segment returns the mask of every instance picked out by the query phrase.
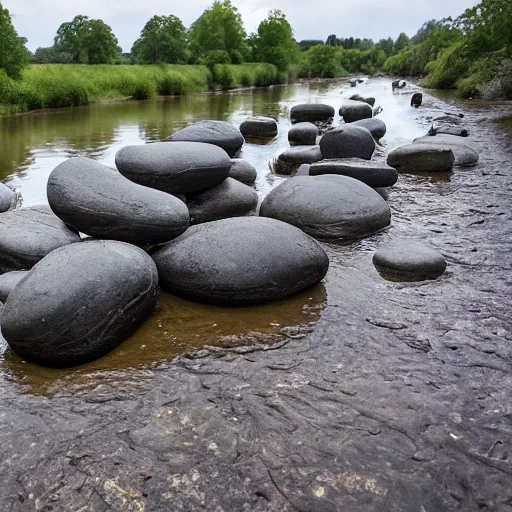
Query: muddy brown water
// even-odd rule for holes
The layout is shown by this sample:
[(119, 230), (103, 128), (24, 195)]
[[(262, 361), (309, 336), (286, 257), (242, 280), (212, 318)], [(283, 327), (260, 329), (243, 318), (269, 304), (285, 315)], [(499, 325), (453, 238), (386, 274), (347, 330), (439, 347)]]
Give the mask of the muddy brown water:
[[(389, 193), (392, 227), (364, 240), (338, 245), (324, 244), (332, 263), (324, 284), (281, 303), (254, 308), (227, 309), (200, 305), (162, 294), (159, 311), (133, 337), (103, 359), (76, 369), (57, 371), (28, 365), (6, 350), (0, 363), (0, 477), (0, 510), (89, 511), (293, 511), (310, 512), (353, 511), (512, 511), (512, 331), (510, 315), (512, 304), (512, 106), (508, 103), (459, 102), (452, 95), (426, 94), (422, 109), (409, 108), (410, 94), (392, 95), (388, 79), (373, 79), (353, 90), (343, 83), (311, 84), (136, 103), (124, 103), (0, 118), (0, 176), (21, 191), (25, 206), (45, 202), (45, 182), (53, 167), (71, 155), (86, 155), (113, 166), (115, 152), (123, 145), (158, 140), (194, 120), (213, 118), (238, 122), (251, 113), (278, 117), (280, 135), (268, 145), (245, 144), (242, 156), (258, 168), (257, 190), (261, 197), (285, 178), (271, 174), (267, 163), (287, 146), (288, 111), (295, 104), (311, 101), (327, 102), (338, 109), (341, 97), (357, 93), (376, 96), (388, 129), (380, 153), (425, 134), (431, 119), (445, 111), (464, 112), (472, 133), (469, 142), (482, 156), (478, 166), (441, 175), (403, 175)], [(447, 273), (434, 282), (404, 283), (383, 280), (370, 261), (377, 246), (396, 237), (423, 241), (440, 250), (448, 261)]]

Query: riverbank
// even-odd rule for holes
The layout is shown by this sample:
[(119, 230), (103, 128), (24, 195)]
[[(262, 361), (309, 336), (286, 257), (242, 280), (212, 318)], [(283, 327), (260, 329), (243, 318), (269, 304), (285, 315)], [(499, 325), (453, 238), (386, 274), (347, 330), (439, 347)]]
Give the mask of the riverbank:
[(262, 63), (247, 63), (239, 65), (217, 65), (211, 70), (205, 66), (187, 65), (132, 66), (126, 65), (115, 66), (111, 65), (33, 65), (25, 71), (22, 79), (18, 81), (11, 80), (4, 75), (0, 75), (0, 115), (25, 112), (34, 110), (88, 105), (92, 103), (130, 98), (137, 100), (145, 100), (160, 96), (182, 95), (219, 89), (226, 90), (239, 87), (258, 86), (266, 86), (281, 83), (287, 79), (273, 65)]

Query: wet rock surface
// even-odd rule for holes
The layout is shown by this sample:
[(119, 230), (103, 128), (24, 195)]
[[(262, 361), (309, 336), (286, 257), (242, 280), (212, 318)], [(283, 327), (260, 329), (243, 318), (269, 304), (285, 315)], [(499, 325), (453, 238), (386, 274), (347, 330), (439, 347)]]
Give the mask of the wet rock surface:
[(371, 118), (373, 117), (373, 110), (371, 106), (367, 103), (363, 101), (346, 100), (339, 110), (339, 114), (343, 119), (346, 123), (351, 123), (359, 120)]
[(317, 283), (325, 276), (329, 263), (327, 255), (320, 245), (297, 228), (276, 220), (257, 217), (240, 217), (213, 222), (192, 227), (184, 235), (152, 253), (159, 272), (161, 286), (168, 291), (192, 299), (216, 304), (235, 305), (256, 304), (280, 300)]
[(368, 130), (372, 135), (376, 141), (378, 141), (385, 136), (387, 128), (385, 123), (381, 119), (375, 118), (369, 119), (363, 119), (352, 123), (353, 126), (359, 126), (364, 128)]
[(455, 159), (454, 161), (454, 165), (464, 167), (477, 165), (479, 158), (478, 154), (470, 145), (472, 141), (467, 138), (462, 138), (458, 136), (444, 134), (440, 134), (435, 136), (428, 136), (420, 137), (414, 140), (415, 143), (423, 143), (440, 145), (444, 145), (452, 150)]
[(375, 143), (373, 138), (367, 129), (355, 126), (342, 126), (326, 133), (320, 141), (320, 147), (323, 159), (354, 158), (358, 158), (370, 160), (375, 150)]
[(449, 146), (416, 142), (394, 149), (388, 154), (387, 163), (399, 172), (447, 172), (451, 171), (455, 161), (454, 153)]
[(178, 236), (186, 230), (189, 224), (189, 211), (183, 202), (170, 194), (134, 183), (115, 170), (104, 166), (91, 159), (79, 157), (69, 159), (55, 168), (50, 175), (47, 186), (48, 201), (54, 213), (64, 222), (77, 230), (94, 238), (116, 240), (142, 246), (166, 242)]
[(15, 195), (12, 189), (0, 182), (0, 212), (5, 212), (12, 208), (15, 204), (16, 200)]
[(48, 206), (35, 206), (3, 213), (0, 216), (0, 273), (8, 272), (16, 270), (28, 270), (50, 252), (59, 247), (81, 241), (78, 233), (71, 230), (56, 216)]
[(28, 271), (12, 271), (0, 275), (0, 302), (4, 303), (12, 289), (24, 278)]
[(295, 147), (285, 151), (279, 155), (277, 159), (273, 163), (273, 171), (279, 174), (292, 175), (302, 164), (311, 164), (319, 161), (323, 158), (319, 146), (306, 146), (304, 147)]
[(278, 132), (277, 122), (273, 118), (261, 116), (254, 116), (256, 117), (251, 117), (242, 122), (240, 126), (240, 130), (243, 136), (247, 138), (260, 139), (270, 139), (275, 137)]
[(256, 168), (246, 161), (242, 159), (236, 158), (238, 159), (232, 159), (230, 166), (229, 177), (237, 180), (245, 184), (250, 185), (256, 181), (257, 176), (257, 172)]
[(317, 127), (313, 123), (309, 122), (300, 122), (291, 127), (288, 133), (288, 139), (290, 144), (303, 145), (315, 145), (316, 141), (319, 131)]
[(290, 118), (293, 123), (307, 122), (326, 121), (333, 118), (335, 114), (335, 111), (333, 107), (329, 105), (314, 103), (304, 104), (293, 106), (290, 113)]

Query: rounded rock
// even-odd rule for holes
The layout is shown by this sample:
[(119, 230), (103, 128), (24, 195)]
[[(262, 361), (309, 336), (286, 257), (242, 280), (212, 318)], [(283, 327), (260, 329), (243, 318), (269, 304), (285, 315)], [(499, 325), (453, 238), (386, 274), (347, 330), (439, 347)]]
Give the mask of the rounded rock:
[(237, 180), (247, 185), (251, 185), (256, 181), (257, 177), (257, 172), (256, 168), (246, 161), (242, 159), (232, 159), (230, 166), (229, 177)]
[(455, 159), (453, 151), (445, 145), (422, 143), (413, 143), (395, 149), (388, 154), (387, 161), (388, 165), (395, 168), (399, 172), (447, 172), (452, 170)]
[(420, 137), (414, 140), (415, 143), (423, 143), (441, 145), (451, 149), (454, 155), (454, 165), (462, 167), (475, 166), (479, 160), (479, 156), (477, 152), (469, 146), (469, 142), (467, 138), (463, 138), (458, 136), (446, 134), (439, 134), (435, 136), (428, 136)]
[(435, 136), (433, 135), (444, 134), (462, 137), (469, 137), (469, 129), (463, 126), (463, 116), (450, 115), (446, 115), (435, 119), (434, 120), (429, 130), (428, 135)]
[(352, 123), (352, 122), (373, 117), (373, 109), (368, 103), (361, 101), (348, 100), (340, 107), (339, 112), (340, 116), (342, 116), (345, 123)]
[(376, 141), (378, 141), (385, 136), (387, 128), (385, 123), (381, 119), (375, 118), (365, 119), (353, 122), (351, 126), (357, 126), (362, 127), (368, 130)]
[(134, 331), (155, 310), (158, 293), (158, 276), (154, 261), (141, 249), (124, 242), (91, 240), (57, 249), (40, 261), (8, 296), (1, 315), (2, 334), (12, 349), (25, 360), (52, 367), (69, 367), (79, 365), (99, 358), (114, 348)]
[(4, 303), (10, 293), (15, 287), (29, 272), (27, 271), (13, 271), (0, 275), (0, 302)]
[(142, 145), (127, 146), (118, 151), (115, 157), (116, 167), (125, 177), (136, 183), (172, 194), (185, 194), (197, 192), (213, 187), (228, 177), (231, 161), (227, 153), (216, 145), (197, 142), (161, 142)]
[(410, 103), (412, 107), (416, 107), (417, 108), (421, 106), (423, 101), (423, 94), (421, 93), (414, 93), (411, 98), (411, 102)]
[(212, 144), (222, 148), (230, 157), (234, 157), (239, 151), (245, 141), (243, 136), (238, 128), (225, 121), (205, 120), (190, 125), (175, 132), (164, 140), (169, 141), (177, 141), (200, 142)]
[(288, 140), (290, 144), (299, 145), (315, 145), (316, 141), (319, 131), (317, 126), (312, 123), (308, 122), (301, 122), (291, 127), (288, 133)]
[(232, 178), (228, 178), (220, 184), (212, 188), (194, 195), (187, 196), (187, 203), (190, 213), (190, 218), (191, 224), (198, 224), (222, 219), (232, 217), (237, 217), (246, 215), (256, 209), (258, 202), (258, 195), (254, 189)]
[(326, 253), (319, 244), (295, 227), (276, 220), (257, 217), (238, 217), (194, 226), (178, 238), (155, 251), (153, 256), (159, 272), (162, 287), (172, 293), (200, 301), (224, 305), (248, 305), (281, 300), (319, 282), (326, 274), (329, 263)]
[(322, 159), (322, 155), (319, 146), (306, 146), (304, 147), (297, 147), (284, 151), (272, 164), (273, 171), (278, 174), (289, 175), (293, 174), (302, 164), (311, 164), (319, 161)]
[(421, 243), (408, 241), (396, 241), (378, 249), (373, 258), (374, 266), (386, 277), (399, 277), (408, 280), (412, 280), (416, 281), (430, 279), (435, 279), (444, 273), (447, 265), (445, 260), (439, 252)]
[(357, 239), (374, 233), (388, 226), (390, 222), (390, 208), (384, 199), (370, 187), (359, 181), (345, 176), (326, 175), (317, 177), (307, 176), (293, 177), (272, 190), (263, 201), (260, 208), (260, 215), (284, 221), (296, 226), (315, 238), (330, 240)]
[(327, 121), (333, 118), (335, 114), (335, 110), (331, 105), (312, 103), (310, 104), (305, 104), (295, 105), (290, 112), (290, 118), (293, 123), (308, 122), (323, 121)]
[(244, 137), (250, 138), (263, 139), (274, 138), (278, 132), (278, 128), (276, 120), (270, 117), (254, 116), (256, 117), (251, 117), (242, 122), (240, 126), (240, 131)]
[(15, 195), (12, 189), (6, 185), (0, 182), (0, 212), (6, 212), (14, 206), (15, 202)]
[(56, 167), (49, 177), (47, 188), (48, 201), (53, 211), (62, 221), (87, 235), (97, 238), (123, 241), (137, 245), (151, 245), (166, 242), (178, 236), (186, 230), (189, 224), (189, 214), (186, 205), (177, 198), (167, 193), (134, 183), (115, 170), (108, 168), (88, 158), (77, 157), (69, 159)]
[(0, 215), (0, 274), (16, 270), (28, 270), (49, 253), (60, 247), (81, 241), (79, 234), (68, 227), (53, 213), (49, 206), (36, 206), (5, 212)]
[(359, 126), (348, 125), (339, 127), (326, 133), (320, 141), (320, 147), (323, 159), (354, 158), (360, 158), (370, 160), (375, 150), (375, 142), (372, 136), (368, 130)]

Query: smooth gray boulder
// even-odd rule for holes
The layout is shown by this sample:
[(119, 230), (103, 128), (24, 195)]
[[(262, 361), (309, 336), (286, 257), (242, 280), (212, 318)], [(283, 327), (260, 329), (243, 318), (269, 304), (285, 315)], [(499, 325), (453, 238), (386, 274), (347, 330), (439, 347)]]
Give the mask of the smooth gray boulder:
[(434, 120), (429, 130), (428, 135), (434, 136), (440, 134), (447, 134), (455, 136), (464, 137), (469, 136), (469, 129), (464, 126), (463, 116), (462, 114), (458, 116), (454, 115), (448, 115), (439, 117)]
[(25, 360), (46, 366), (57, 367), (71, 367), (97, 359), (111, 350), (136, 330), (139, 326), (156, 308), (158, 293), (158, 276), (156, 267), (150, 256), (138, 247), (121, 242), (113, 241), (91, 240), (57, 249), (36, 264), (26, 277), (9, 294), (1, 314), (2, 335), (13, 350)]
[(345, 176), (325, 175), (321, 176), (303, 176), (291, 178), (272, 190), (264, 199), (260, 208), (260, 216), (278, 219), (296, 226), (315, 238), (330, 240), (357, 239), (374, 233), (389, 225), (391, 215), (389, 206), (383, 198), (370, 187), (359, 181)]
[(330, 105), (315, 103), (311, 103), (309, 104), (305, 104), (295, 105), (290, 112), (290, 118), (293, 123), (307, 122), (324, 121), (329, 121), (335, 116), (335, 109)]
[(399, 172), (446, 172), (451, 171), (454, 164), (455, 159), (453, 151), (445, 145), (422, 143), (414, 143), (394, 149), (388, 154), (387, 161), (388, 165), (395, 168)]
[(385, 164), (356, 158), (349, 159), (327, 160), (311, 164), (309, 175), (316, 176), (330, 174), (347, 176), (361, 181), (371, 187), (387, 187), (392, 186), (398, 181), (398, 173), (394, 168), (390, 167)]
[(358, 94), (356, 94), (352, 96), (351, 95), (350, 100), (354, 101), (358, 101), (363, 102), (369, 104), (372, 108), (375, 104), (376, 100), (374, 97), (369, 97), (365, 98)]
[(93, 160), (81, 156), (69, 159), (56, 167), (49, 176), (47, 187), (48, 202), (53, 211), (62, 221), (83, 233), (99, 239), (117, 240), (138, 245), (151, 245), (166, 242), (178, 236), (189, 227), (189, 213), (186, 205), (179, 199), (170, 194), (134, 183), (115, 170), (106, 167)]
[(255, 209), (258, 203), (258, 195), (254, 189), (232, 178), (229, 177), (220, 184), (210, 189), (187, 197), (187, 203), (190, 213), (190, 220), (191, 224), (198, 224), (222, 219), (232, 217), (242, 216), (246, 215)]
[(247, 119), (241, 123), (240, 130), (243, 136), (247, 138), (262, 139), (267, 139), (274, 138), (278, 132), (277, 122), (272, 118), (259, 116), (255, 116)]
[(227, 153), (216, 145), (197, 142), (161, 142), (142, 145), (127, 146), (118, 151), (115, 157), (116, 166), (123, 175), (135, 183), (173, 194), (185, 194), (197, 192), (213, 187), (228, 177), (231, 161)]
[(342, 116), (345, 123), (352, 123), (352, 122), (373, 117), (373, 109), (368, 103), (360, 101), (349, 100), (345, 100), (345, 101), (340, 108), (339, 111), (340, 116)]
[(387, 128), (385, 123), (381, 119), (375, 118), (365, 119), (353, 122), (351, 126), (359, 126), (364, 128), (368, 130), (372, 135), (375, 140), (378, 141), (385, 136)]
[(373, 260), (374, 264), (379, 272), (385, 277), (398, 277), (407, 280), (412, 280), (417, 281), (429, 279), (435, 279), (444, 273), (447, 265), (445, 260), (439, 252), (421, 243), (404, 240), (399, 240), (383, 246), (378, 249), (374, 255)]
[(12, 271), (0, 275), (0, 302), (4, 303), (10, 293), (15, 287), (28, 273), (28, 271)]
[(415, 143), (423, 143), (441, 145), (445, 146), (451, 149), (455, 157), (454, 165), (462, 167), (475, 166), (479, 160), (479, 156), (477, 152), (469, 146), (470, 142), (467, 138), (445, 134), (439, 134), (435, 136), (428, 136), (420, 137), (414, 140)]
[(36, 206), (10, 211), (0, 214), (0, 273), (18, 270), (28, 270), (49, 253), (60, 247), (81, 241), (79, 234), (68, 227), (53, 213), (49, 206)]
[(16, 201), (14, 191), (6, 185), (0, 182), (0, 213), (5, 212), (12, 208), (14, 206)]
[(302, 164), (311, 164), (319, 161), (322, 159), (322, 155), (319, 146), (306, 146), (304, 147), (295, 147), (285, 151), (278, 156), (278, 158), (273, 161), (272, 166), (273, 171), (278, 174), (289, 175), (293, 174)]
[(253, 184), (257, 178), (257, 172), (256, 168), (246, 161), (242, 159), (236, 158), (238, 159), (232, 159), (230, 166), (229, 177), (237, 180), (247, 185)]
[(291, 127), (288, 133), (288, 141), (293, 145), (315, 145), (319, 130), (317, 126), (310, 122), (301, 122)]
[(207, 223), (192, 227), (180, 237), (156, 250), (153, 254), (159, 273), (161, 286), (169, 292), (195, 300), (217, 304), (241, 306), (281, 300), (319, 282), (327, 272), (329, 261), (324, 249), (316, 242), (294, 226), (272, 219), (257, 217), (239, 217)]
[(230, 157), (234, 157), (239, 151), (245, 141), (238, 127), (224, 121), (210, 120), (206, 120), (197, 122), (182, 129), (178, 130), (164, 140), (169, 141), (177, 141), (200, 142), (212, 144), (222, 148)]
[(375, 150), (375, 143), (374, 139), (368, 130), (362, 127), (350, 125), (345, 125), (337, 128), (326, 133), (320, 141), (320, 147), (323, 159), (354, 158), (360, 158), (370, 160)]

